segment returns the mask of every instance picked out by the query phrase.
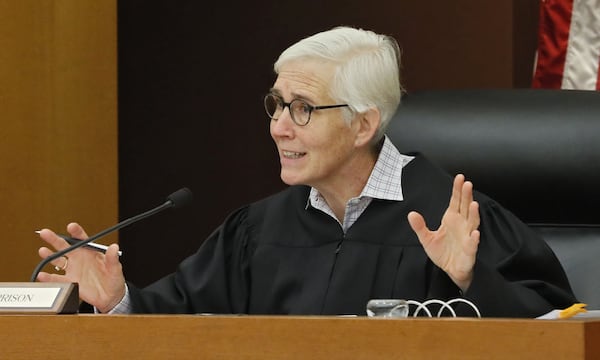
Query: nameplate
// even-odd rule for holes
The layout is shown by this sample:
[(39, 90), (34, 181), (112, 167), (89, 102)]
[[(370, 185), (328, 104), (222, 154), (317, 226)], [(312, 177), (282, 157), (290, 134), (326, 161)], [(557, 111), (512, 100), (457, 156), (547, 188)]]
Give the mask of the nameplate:
[(0, 282), (0, 313), (25, 313), (48, 314), (72, 314), (78, 311), (79, 305), (78, 284), (74, 283), (50, 283), (16, 282)]

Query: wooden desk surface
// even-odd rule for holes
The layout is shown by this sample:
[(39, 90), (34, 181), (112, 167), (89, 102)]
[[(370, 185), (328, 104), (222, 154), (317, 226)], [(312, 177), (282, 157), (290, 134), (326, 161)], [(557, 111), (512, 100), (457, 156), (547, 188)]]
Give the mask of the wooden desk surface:
[(372, 359), (600, 359), (600, 319), (587, 320), (478, 319), (454, 318), (430, 319), (426, 318), (384, 319), (329, 317), (161, 315), (81, 315), (0, 315), (0, 358), (5, 359), (122, 359)]

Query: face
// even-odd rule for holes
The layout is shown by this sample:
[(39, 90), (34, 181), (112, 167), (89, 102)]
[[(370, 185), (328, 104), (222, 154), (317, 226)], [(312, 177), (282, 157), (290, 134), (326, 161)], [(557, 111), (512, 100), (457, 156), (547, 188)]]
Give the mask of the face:
[[(288, 108), (285, 108), (279, 119), (270, 121), (270, 132), (278, 150), (281, 166), (281, 179), (288, 185), (302, 184), (312, 186), (320, 190), (343, 183), (352, 175), (353, 168), (354, 144), (356, 132), (355, 126), (349, 125), (343, 118), (341, 108), (314, 110), (307, 125), (298, 127), (292, 120)], [(280, 96), (287, 102), (297, 99), (302, 99), (312, 106), (337, 104), (327, 93), (332, 79), (334, 69), (333, 65), (320, 63), (313, 61), (296, 61), (287, 64), (281, 68), (277, 79), (271, 91)]]

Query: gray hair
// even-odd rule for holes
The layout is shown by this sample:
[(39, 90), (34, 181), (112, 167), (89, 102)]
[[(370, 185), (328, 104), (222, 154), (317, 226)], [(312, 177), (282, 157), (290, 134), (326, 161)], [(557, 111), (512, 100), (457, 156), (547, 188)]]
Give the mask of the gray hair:
[[(351, 111), (357, 113), (361, 113), (373, 108), (379, 109), (381, 116), (381, 121), (373, 140), (374, 144), (381, 139), (400, 102), (402, 90), (400, 82), (400, 51), (396, 40), (390, 36), (378, 34), (371, 31), (347, 27), (337, 27), (330, 30), (321, 32), (301, 40), (283, 51), (274, 65), (274, 70), (277, 75), (281, 67), (288, 62), (300, 59), (316, 59), (330, 62), (336, 65), (336, 70), (330, 90), (330, 95), (335, 101), (348, 104)], [(348, 122), (352, 119), (352, 114), (349, 110), (345, 117)]]

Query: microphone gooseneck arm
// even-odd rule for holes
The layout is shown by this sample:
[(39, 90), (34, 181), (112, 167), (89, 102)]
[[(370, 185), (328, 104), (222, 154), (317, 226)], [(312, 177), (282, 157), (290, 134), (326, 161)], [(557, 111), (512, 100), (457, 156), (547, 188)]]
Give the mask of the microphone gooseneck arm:
[(192, 194), (190, 190), (186, 188), (182, 188), (169, 196), (166, 202), (161, 205), (140, 214), (127, 219), (112, 226), (86, 239), (76, 243), (43, 259), (36, 267), (32, 273), (30, 281), (35, 282), (39, 273), (43, 267), (52, 261), (76, 249), (102, 237), (112, 232), (120, 229), (171, 207), (176, 208), (180, 207), (190, 202), (192, 198)]

